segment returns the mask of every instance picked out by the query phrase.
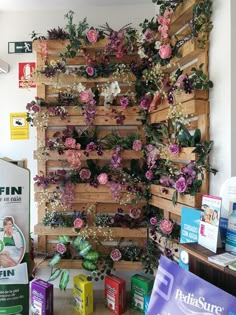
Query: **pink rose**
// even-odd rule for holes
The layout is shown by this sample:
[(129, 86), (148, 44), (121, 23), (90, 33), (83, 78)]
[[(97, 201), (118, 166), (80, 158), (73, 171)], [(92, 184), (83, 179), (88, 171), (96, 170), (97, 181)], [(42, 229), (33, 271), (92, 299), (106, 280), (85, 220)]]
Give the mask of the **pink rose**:
[(156, 217), (151, 217), (150, 220), (150, 224), (152, 225), (156, 225), (157, 223), (158, 222)]
[(81, 229), (84, 225), (84, 221), (80, 218), (76, 218), (73, 223), (74, 227), (74, 228), (79, 229)]
[(68, 139), (67, 137), (64, 143), (64, 145), (68, 148), (74, 149), (76, 146), (76, 140), (73, 138), (69, 137)]
[(136, 140), (133, 142), (132, 149), (135, 151), (141, 151), (142, 147), (142, 142), (140, 140)]
[(129, 216), (134, 219), (138, 219), (140, 217), (141, 213), (142, 212), (140, 208), (131, 208), (129, 211)]
[(183, 176), (180, 176), (178, 180), (176, 182), (174, 186), (177, 192), (181, 193), (185, 192), (188, 186), (186, 180)]
[(65, 245), (63, 243), (59, 243), (56, 245), (56, 249), (59, 254), (64, 254), (65, 253), (67, 249)]
[(95, 73), (95, 69), (93, 67), (89, 66), (88, 67), (87, 66), (85, 70), (89, 77), (90, 75), (92, 77)]
[(152, 180), (153, 178), (153, 172), (150, 170), (149, 170), (145, 173), (145, 177), (149, 180)]
[(162, 233), (168, 235), (172, 232), (173, 228), (173, 223), (170, 221), (166, 219), (163, 219), (160, 223), (160, 229)]
[(172, 53), (172, 49), (170, 45), (161, 45), (159, 50), (159, 54), (162, 59), (166, 59), (170, 58)]
[(87, 90), (83, 91), (82, 91), (79, 96), (80, 102), (84, 103), (88, 103), (92, 100), (92, 96), (91, 91)]
[(175, 156), (179, 154), (180, 150), (179, 146), (176, 144), (170, 144), (169, 147), (169, 153), (173, 156)]
[(79, 169), (81, 167), (81, 163), (80, 156), (81, 158), (81, 153), (78, 152), (74, 150), (69, 150), (65, 152), (66, 157), (68, 162), (69, 163), (71, 168), (74, 169)]
[(99, 184), (106, 185), (108, 181), (108, 175), (105, 173), (101, 173), (97, 178), (97, 179), (99, 183)]
[(80, 170), (79, 174), (81, 179), (84, 180), (88, 180), (91, 176), (91, 171), (88, 169), (84, 168)]
[(110, 254), (111, 259), (114, 261), (119, 261), (122, 257), (122, 255), (119, 249), (113, 249)]
[(96, 30), (92, 29), (90, 29), (87, 33), (86, 38), (87, 36), (88, 41), (91, 43), (96, 43), (98, 39), (99, 34), (98, 33)]

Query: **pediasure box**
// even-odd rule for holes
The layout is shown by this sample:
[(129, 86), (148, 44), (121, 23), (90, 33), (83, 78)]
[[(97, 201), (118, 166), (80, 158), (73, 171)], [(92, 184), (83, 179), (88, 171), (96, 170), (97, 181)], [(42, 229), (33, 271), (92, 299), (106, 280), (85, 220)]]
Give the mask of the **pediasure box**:
[(131, 298), (132, 308), (133, 308), (143, 313), (145, 313), (145, 297), (151, 294), (154, 282), (154, 279), (150, 279), (144, 276), (137, 274), (136, 274), (131, 277)]
[(89, 315), (93, 313), (93, 283), (90, 281), (88, 281), (86, 276), (82, 274), (79, 274), (73, 278), (73, 305), (75, 309), (79, 314), (84, 315)]
[(126, 284), (125, 280), (116, 276), (111, 274), (111, 275), (105, 277), (104, 281), (105, 289), (105, 297), (106, 307), (112, 312), (117, 315), (119, 315), (125, 312), (126, 306)]
[(31, 307), (32, 315), (53, 315), (53, 284), (50, 283), (40, 279), (36, 279), (38, 280), (34, 280), (31, 284)]

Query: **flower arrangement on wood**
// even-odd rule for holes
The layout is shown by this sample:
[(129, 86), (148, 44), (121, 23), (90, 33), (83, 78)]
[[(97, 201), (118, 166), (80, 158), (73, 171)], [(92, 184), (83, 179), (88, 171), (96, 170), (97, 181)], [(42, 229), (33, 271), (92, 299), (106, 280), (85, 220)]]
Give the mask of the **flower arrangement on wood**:
[(174, 255), (178, 250), (177, 246), (179, 239), (179, 234), (180, 228), (178, 224), (174, 221), (171, 219), (167, 219), (163, 217), (163, 212), (161, 209), (155, 208), (155, 211), (151, 211), (149, 215), (150, 216), (149, 223), (149, 232), (151, 239), (158, 243), (162, 249), (163, 250), (163, 254), (172, 259)]

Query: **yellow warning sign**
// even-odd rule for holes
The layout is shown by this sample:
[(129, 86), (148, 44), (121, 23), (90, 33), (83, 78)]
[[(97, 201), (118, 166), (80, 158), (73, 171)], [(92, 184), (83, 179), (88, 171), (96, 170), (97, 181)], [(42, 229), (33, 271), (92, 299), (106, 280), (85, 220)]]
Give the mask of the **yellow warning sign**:
[(22, 140), (29, 139), (29, 127), (28, 123), (26, 119), (27, 118), (27, 114), (23, 112), (24, 113), (11, 113), (10, 116), (10, 126), (11, 136), (11, 140)]

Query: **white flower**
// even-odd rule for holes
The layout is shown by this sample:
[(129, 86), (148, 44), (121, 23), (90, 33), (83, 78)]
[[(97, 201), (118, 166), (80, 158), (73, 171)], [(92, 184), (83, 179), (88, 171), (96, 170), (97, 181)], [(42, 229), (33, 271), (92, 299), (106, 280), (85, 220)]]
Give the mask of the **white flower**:
[(78, 83), (80, 84), (77, 84), (77, 90), (79, 93), (86, 90), (86, 88), (82, 83)]
[(116, 96), (121, 92), (118, 81), (115, 81), (111, 83), (110, 88), (110, 93), (114, 95), (112, 96)]
[(146, 58), (147, 58), (147, 55), (145, 53), (143, 48), (139, 48), (138, 51), (138, 55), (139, 55), (141, 59)]
[(160, 41), (156, 41), (155, 44), (155, 49), (158, 50), (159, 50), (160, 46), (161, 46), (161, 42)]
[(145, 37), (143, 33), (141, 32), (136, 32), (136, 34), (137, 42), (141, 44), (145, 42)]

